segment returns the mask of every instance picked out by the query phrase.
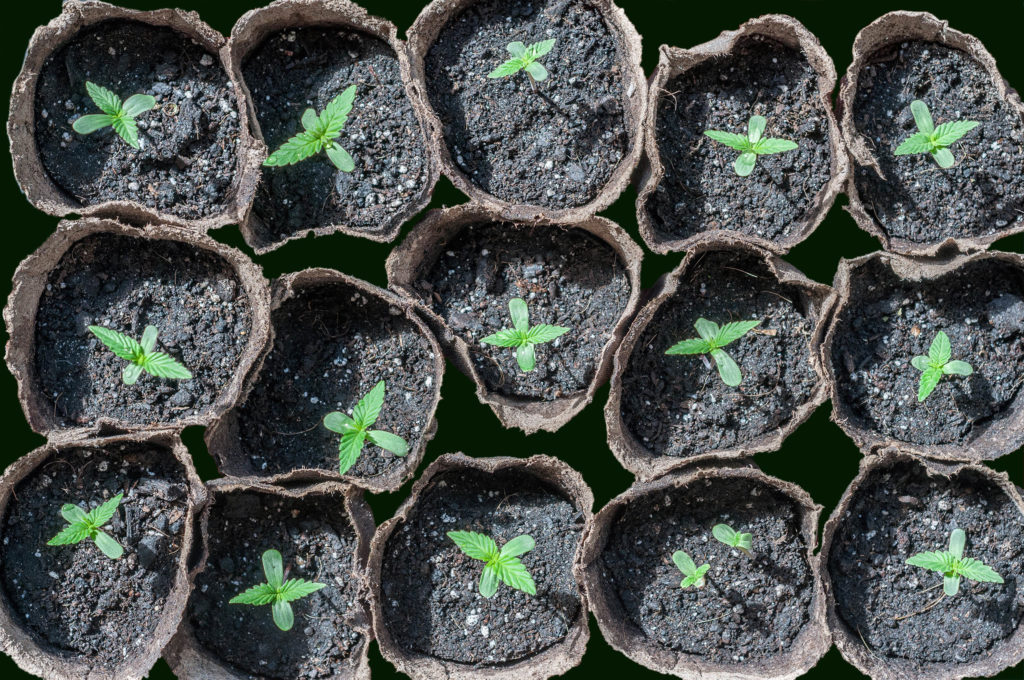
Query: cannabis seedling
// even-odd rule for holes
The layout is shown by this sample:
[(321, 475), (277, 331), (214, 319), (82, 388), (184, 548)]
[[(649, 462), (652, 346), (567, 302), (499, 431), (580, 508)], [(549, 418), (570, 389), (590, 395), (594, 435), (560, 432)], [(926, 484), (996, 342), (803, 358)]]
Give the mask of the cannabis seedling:
[(400, 436), (385, 431), (368, 429), (377, 421), (383, 405), (385, 392), (385, 381), (381, 380), (355, 405), (352, 418), (342, 412), (330, 412), (324, 419), (324, 424), (327, 429), (342, 435), (339, 445), (339, 472), (343, 475), (352, 467), (361, 453), (366, 439), (397, 456), (405, 456), (408, 452), (407, 442)]
[(535, 345), (551, 341), (569, 331), (569, 328), (546, 324), (537, 324), (530, 328), (527, 304), (522, 298), (512, 298), (508, 303), (513, 329), (504, 329), (481, 339), (481, 343), (504, 347), (516, 347), (516, 358), (521, 370), (527, 372), (534, 370), (536, 364)]
[(693, 586), (697, 588), (702, 588), (706, 585), (705, 575), (710, 568), (710, 564), (706, 563), (698, 567), (690, 556), (685, 551), (676, 551), (672, 556), (672, 560), (685, 577), (680, 584), (680, 588), (684, 589)]
[(313, 108), (307, 108), (302, 116), (301, 121), (304, 130), (286, 141), (264, 161), (263, 166), (283, 166), (297, 163), (324, 150), (333, 164), (342, 172), (351, 172), (355, 166), (351, 155), (335, 141), (341, 134), (353, 105), (356, 89), (356, 85), (351, 85), (328, 104), (322, 113), (318, 116)]
[(797, 143), (786, 139), (762, 137), (767, 121), (763, 116), (755, 115), (748, 120), (748, 132), (746, 136), (740, 134), (708, 129), (704, 134), (714, 140), (741, 152), (734, 163), (734, 170), (737, 175), (743, 177), (750, 175), (754, 168), (758, 155), (774, 154), (793, 150), (799, 147)]
[(973, 373), (973, 367), (966, 362), (957, 360), (951, 361), (951, 344), (949, 338), (943, 331), (939, 331), (931, 343), (928, 356), (915, 356), (911, 362), (914, 367), (922, 372), (920, 379), (918, 397), (919, 402), (925, 400), (936, 387), (944, 375), (953, 375), (968, 376)]
[(500, 582), (530, 595), (536, 595), (536, 588), (534, 580), (520, 560), (519, 556), (535, 548), (535, 541), (531, 536), (524, 534), (509, 540), (499, 551), (496, 542), (486, 535), (470, 531), (451, 531), (446, 534), (458, 546), (462, 552), (471, 558), (485, 562), (479, 583), (479, 593), (486, 598), (492, 598), (496, 593)]
[(76, 544), (87, 538), (93, 540), (97, 547), (108, 557), (112, 559), (118, 559), (123, 555), (124, 549), (116, 540), (100, 529), (112, 518), (123, 497), (122, 492), (87, 513), (77, 506), (72, 504), (64, 504), (61, 509), (61, 515), (70, 524), (54, 537), (47, 542), (48, 546)]
[(488, 78), (494, 79), (507, 77), (513, 75), (521, 70), (525, 70), (530, 80), (531, 87), (536, 91), (536, 82), (545, 80), (548, 76), (548, 71), (537, 59), (549, 53), (555, 44), (555, 39), (549, 39), (532, 44), (528, 47), (521, 42), (513, 42), (507, 45), (507, 50), (513, 57), (488, 74)]
[(699, 355), (710, 354), (716, 364), (722, 380), (728, 385), (734, 387), (742, 383), (742, 374), (737, 363), (721, 348), (742, 337), (759, 324), (760, 320), (735, 322), (731, 322), (719, 327), (716, 323), (700, 317), (694, 325), (700, 338), (684, 340), (674, 345), (664, 353), (671, 355)]
[(155, 352), (158, 330), (155, 326), (150, 325), (145, 327), (140, 343), (132, 338), (117, 331), (98, 326), (89, 326), (88, 330), (92, 333), (117, 356), (130, 362), (123, 370), (122, 377), (124, 384), (133, 385), (144, 371), (156, 377), (180, 380), (190, 379), (194, 376), (184, 366), (164, 352)]
[(752, 542), (752, 534), (738, 532), (734, 530), (729, 526), (724, 524), (717, 524), (712, 529), (712, 533), (715, 539), (724, 544), (731, 547), (737, 548), (749, 556), (751, 554)]
[(157, 100), (152, 95), (134, 94), (122, 103), (119, 97), (113, 92), (91, 82), (86, 81), (86, 89), (91, 99), (103, 113), (83, 115), (72, 122), (72, 128), (80, 134), (86, 135), (109, 126), (127, 143), (136, 149), (140, 147), (138, 139), (138, 129), (135, 119), (138, 115), (154, 108)]
[(292, 579), (284, 580), (283, 560), (279, 551), (272, 549), (265, 551), (262, 556), (263, 569), (267, 582), (252, 587), (231, 599), (228, 604), (272, 605), (272, 617), (279, 630), (288, 631), (293, 627), (294, 615), (290, 603), (324, 588), (326, 584), (308, 581), (304, 579)]
[(935, 126), (927, 105), (922, 100), (914, 100), (910, 106), (918, 131), (900, 144), (894, 152), (895, 156), (930, 153), (940, 168), (951, 168), (955, 160), (948, 147), (960, 139), (968, 132), (980, 124), (978, 121), (951, 121)]
[(953, 530), (950, 536), (949, 551), (922, 552), (912, 556), (906, 560), (907, 564), (938, 572), (944, 575), (943, 586), (944, 593), (949, 596), (954, 596), (958, 593), (961, 577), (980, 582), (1003, 583), (1003, 578), (990, 567), (976, 559), (963, 557), (966, 540), (966, 533), (958, 528)]

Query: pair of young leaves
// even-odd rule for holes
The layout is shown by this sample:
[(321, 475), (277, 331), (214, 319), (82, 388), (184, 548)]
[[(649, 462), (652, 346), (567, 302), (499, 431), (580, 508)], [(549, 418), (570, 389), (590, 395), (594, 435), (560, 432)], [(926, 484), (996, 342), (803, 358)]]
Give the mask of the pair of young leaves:
[[(678, 569), (683, 573), (684, 577), (680, 584), (680, 588), (685, 589), (689, 587), (703, 588), (706, 584), (705, 575), (710, 568), (710, 564), (706, 563), (698, 567), (691, 557), (685, 552), (680, 550), (673, 553), (672, 559)], [(752, 546), (752, 534), (739, 532), (724, 524), (717, 524), (712, 529), (712, 533), (715, 539), (724, 544), (739, 549), (750, 557)]]
[(118, 559), (123, 555), (124, 549), (118, 542), (101, 529), (113, 516), (123, 497), (121, 492), (87, 513), (75, 504), (64, 504), (61, 509), (61, 515), (70, 524), (53, 538), (46, 543), (51, 546), (77, 544), (87, 538), (93, 540), (97, 547), (108, 557), (112, 559)]
[(536, 60), (550, 52), (556, 42), (555, 38), (534, 43), (529, 46), (517, 41), (508, 44), (506, 49), (513, 56), (487, 75), (489, 79), (494, 79), (506, 77), (513, 75), (521, 70), (525, 70), (531, 80), (531, 84), (535, 81), (544, 81), (548, 76), (548, 72), (544, 66)]
[(694, 325), (700, 338), (684, 340), (672, 346), (665, 353), (669, 355), (697, 355), (710, 354), (716, 365), (723, 381), (732, 388), (742, 383), (742, 373), (738, 365), (722, 348), (741, 337), (760, 324), (759, 320), (740, 321), (727, 323), (720, 327), (716, 323), (700, 317)]
[(898, 146), (894, 154), (898, 156), (925, 153), (929, 153), (940, 167), (945, 169), (953, 166), (955, 161), (953, 154), (947, 148), (981, 123), (974, 121), (951, 121), (935, 126), (927, 104), (920, 100), (914, 100), (910, 107), (918, 132), (909, 137)]
[(533, 371), (536, 365), (535, 345), (551, 341), (569, 331), (569, 328), (546, 324), (538, 324), (531, 327), (529, 323), (529, 316), (527, 304), (522, 298), (512, 298), (508, 303), (513, 329), (504, 329), (481, 339), (481, 343), (502, 347), (516, 348), (516, 358), (521, 371), (528, 372)]
[(184, 366), (164, 352), (155, 351), (158, 334), (156, 326), (146, 325), (140, 342), (120, 332), (100, 326), (89, 326), (88, 330), (92, 333), (117, 356), (130, 362), (123, 370), (122, 377), (124, 384), (133, 385), (144, 371), (156, 377), (180, 380), (192, 379), (193, 375)]
[(479, 593), (486, 598), (492, 598), (496, 593), (500, 582), (530, 595), (536, 595), (536, 586), (534, 580), (518, 557), (534, 549), (535, 541), (531, 536), (524, 534), (511, 539), (499, 550), (495, 541), (486, 535), (471, 531), (453, 531), (446, 534), (468, 557), (485, 562), (479, 583)]
[(342, 172), (351, 172), (355, 167), (352, 157), (336, 140), (341, 134), (353, 105), (357, 86), (351, 85), (329, 103), (319, 116), (313, 108), (306, 108), (300, 121), (304, 130), (286, 141), (264, 161), (263, 166), (283, 166), (295, 164), (324, 150), (332, 163)]
[(740, 152), (740, 154), (734, 162), (734, 170), (737, 175), (743, 177), (750, 175), (754, 168), (758, 156), (779, 153), (793, 150), (798, 148), (798, 144), (790, 140), (775, 138), (764, 138), (763, 134), (767, 124), (766, 117), (755, 115), (748, 120), (748, 131), (747, 135), (715, 130), (708, 130), (703, 133), (714, 140)]
[(916, 554), (906, 560), (907, 564), (938, 572), (943, 575), (943, 591), (948, 596), (955, 596), (959, 591), (961, 577), (980, 582), (1004, 583), (1003, 578), (990, 567), (976, 559), (963, 557), (966, 541), (966, 533), (958, 527), (951, 532), (948, 551), (929, 551)]
[(919, 355), (914, 357), (911, 362), (914, 367), (922, 372), (919, 383), (918, 402), (924, 401), (933, 391), (944, 376), (949, 375), (970, 376), (973, 372), (973, 367), (967, 362), (956, 360), (951, 360), (951, 344), (949, 338), (943, 331), (939, 331), (930, 346), (928, 356)]
[(103, 113), (83, 115), (72, 122), (72, 128), (80, 134), (86, 135), (109, 126), (127, 143), (136, 149), (140, 148), (138, 137), (138, 128), (135, 119), (140, 114), (153, 109), (156, 105), (156, 100), (152, 95), (136, 94), (131, 96), (123, 102), (115, 93), (87, 80), (86, 89), (91, 99)]
[(400, 457), (408, 454), (408, 444), (402, 437), (382, 430), (374, 430), (370, 429), (378, 419), (383, 406), (385, 394), (385, 381), (381, 380), (356, 404), (351, 417), (339, 411), (329, 413), (324, 419), (324, 424), (327, 429), (342, 435), (339, 445), (339, 473), (343, 475), (355, 464), (367, 439), (376, 445)]
[(262, 556), (262, 563), (266, 582), (252, 587), (231, 599), (228, 604), (244, 604), (258, 606), (270, 604), (272, 608), (272, 617), (279, 630), (286, 631), (291, 629), (294, 623), (294, 614), (290, 603), (324, 588), (326, 584), (308, 581), (304, 579), (292, 579), (284, 580), (283, 559), (281, 553), (275, 549), (265, 550)]

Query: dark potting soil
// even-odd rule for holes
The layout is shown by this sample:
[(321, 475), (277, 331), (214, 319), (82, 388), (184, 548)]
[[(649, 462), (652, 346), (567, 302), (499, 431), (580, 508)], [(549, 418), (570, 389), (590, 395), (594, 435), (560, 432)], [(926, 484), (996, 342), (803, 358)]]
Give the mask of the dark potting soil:
[[(837, 319), (832, 361), (840, 398), (851, 411), (857, 424), (898, 440), (920, 444), (964, 443), (970, 438), (974, 427), (1006, 416), (1024, 381), (1024, 273), (1009, 264), (973, 262), (954, 274), (923, 282), (900, 281), (886, 264), (874, 262), (861, 269), (852, 282), (851, 301)], [(917, 400), (920, 372), (909, 363), (915, 355), (926, 355), (938, 331), (944, 331), (951, 340), (952, 358), (971, 363), (975, 372), (969, 377), (945, 376), (924, 403)]]
[[(339, 435), (323, 427), (322, 420), (329, 412), (339, 410), (350, 414), (357, 402), (381, 380), (386, 382), (384, 406), (374, 427), (406, 438), (411, 450), (416, 446), (432, 412), (435, 384), (433, 349), (417, 327), (387, 304), (342, 283), (306, 287), (271, 314), (276, 334), (273, 348), (262, 367), (259, 379), (238, 412), (238, 426), (242, 449), (258, 475), (271, 475), (308, 467), (337, 472)], [(348, 474), (359, 477), (379, 476), (405, 464), (403, 459), (368, 442)]]
[[(127, 443), (100, 449), (68, 449), (53, 455), (46, 463), (17, 485), (3, 520), (3, 539), (0, 543), (0, 567), (5, 595), (14, 619), (21, 622), (41, 645), (60, 655), (85, 656), (107, 669), (125, 662), (149, 645), (174, 581), (183, 548), (183, 531), (187, 516), (187, 484), (183, 467), (167, 450), (142, 443)], [(68, 525), (59, 512), (62, 505), (70, 502), (89, 511), (119, 493), (125, 493), (118, 510), (102, 529), (126, 549), (120, 560), (108, 559), (89, 538), (75, 545), (51, 546), (45, 544)]]
[[(476, 471), (455, 471), (436, 476), (408, 520), (397, 527), (385, 547), (381, 579), (382, 601), (385, 622), (396, 643), (403, 648), (454, 662), (490, 665), (508, 663), (537, 654), (562, 640), (580, 613), (580, 599), (571, 568), (583, 528), (584, 516), (569, 500), (528, 473), (506, 470), (492, 475)], [(533, 536), (537, 546), (520, 558), (536, 582), (537, 595), (533, 597), (502, 584), (494, 598), (486, 599), (479, 594), (478, 585), (483, 563), (465, 556), (445, 533), (459, 529), (486, 533), (500, 545), (523, 533)]]
[[(481, 0), (466, 8), (443, 28), (425, 58), (427, 97), (442, 122), (444, 138), (454, 163), (469, 176), (473, 184), (506, 202), (562, 208), (582, 205), (594, 199), (625, 155), (629, 144), (621, 61), (627, 53), (598, 11), (583, 0)], [(525, 71), (503, 79), (488, 79), (487, 74), (511, 57), (505, 46), (516, 40), (528, 45), (551, 38), (557, 40), (551, 52), (539, 59), (551, 74), (533, 90)]]
[[(39, 386), (64, 426), (88, 425), (100, 418), (117, 419), (139, 425), (171, 422), (206, 413), (237, 369), (237, 363), (249, 339), (252, 323), (249, 301), (233, 269), (217, 255), (188, 244), (98, 233), (84, 238), (71, 246), (51, 273), (36, 315), (35, 342)], [(157, 347), (185, 365), (195, 378), (176, 382), (143, 373), (135, 385), (123, 385), (121, 374), (127, 362), (119, 358), (87, 330), (89, 324), (111, 328), (139, 340), (147, 324), (159, 328)]]
[(350, 173), (338, 171), (323, 152), (292, 166), (265, 168), (254, 206), (255, 213), (262, 219), (269, 238), (281, 239), (309, 229), (337, 224), (373, 232), (390, 221), (420, 194), (428, 177), (428, 162), (422, 132), (403, 84), (396, 55), (386, 41), (364, 33), (341, 28), (311, 27), (286, 29), (268, 37), (244, 60), (243, 75), (252, 95), (263, 136), (271, 152), (302, 129), (299, 121), (305, 108), (314, 107), (318, 113), (350, 84), (358, 86), (353, 107), (338, 142), (352, 155), (356, 168)]
[[(339, 497), (313, 497), (300, 500), (258, 493), (233, 492), (220, 494), (211, 509), (208, 526), (209, 556), (205, 570), (198, 575), (188, 608), (193, 632), (199, 643), (225, 663), (255, 677), (280, 679), (337, 677), (364, 638), (352, 625), (365, 617), (360, 604), (358, 582), (354, 576), (357, 538)], [(281, 551), (287, 578), (300, 578), (326, 584), (325, 588), (291, 603), (296, 621), (291, 631), (282, 631), (274, 624), (270, 606), (230, 605), (230, 599), (252, 586), (266, 581), (260, 557), (268, 548)]]
[[(935, 241), (941, 238), (982, 236), (1024, 221), (1024, 175), (1019, 171), (1024, 163), (1024, 120), (1008, 103), (999, 98), (993, 82), (981, 64), (964, 52), (931, 42), (913, 41), (895, 45), (874, 55), (859, 76), (853, 114), (857, 131), (865, 136), (886, 179), (881, 179), (873, 169), (858, 167), (855, 178), (861, 198), (889, 234), (916, 242)], [(948, 169), (939, 168), (929, 154), (894, 156), (897, 146), (917, 131), (910, 109), (912, 100), (923, 99), (929, 108), (936, 125), (953, 120), (974, 120), (982, 123), (951, 147), (957, 165)]]
[[(657, 103), (656, 137), (664, 175), (646, 207), (653, 226), (663, 238), (681, 239), (718, 228), (772, 240), (787, 238), (812, 209), (817, 194), (831, 178), (832, 153), (827, 114), (820, 101), (817, 74), (801, 51), (762, 36), (751, 36), (738, 42), (732, 53), (709, 59), (669, 81)], [(707, 129), (746, 134), (749, 118), (760, 114), (768, 120), (764, 136), (791, 140), (799, 144), (796, 150), (758, 157), (753, 173), (739, 178), (732, 168), (738, 152), (703, 135)]]
[[(621, 411), (624, 423), (637, 440), (656, 455), (685, 457), (743, 444), (786, 423), (798, 407), (810, 399), (818, 380), (810, 362), (810, 339), (815, 327), (803, 306), (799, 288), (780, 284), (760, 258), (728, 251), (706, 253), (681, 282), (679, 291), (661, 307), (636, 343), (622, 378)], [(724, 348), (744, 373), (742, 384), (731, 388), (722, 381), (710, 357), (665, 354), (666, 350), (681, 340), (698, 337), (693, 325), (701, 316), (721, 325), (730, 321), (761, 319), (761, 325)]]
[[(185, 219), (203, 218), (223, 209), (235, 175), (240, 131), (235, 94), (218, 58), (178, 31), (134, 21), (109, 20), (83, 30), (49, 57), (40, 72), (35, 101), (36, 141), (44, 168), (59, 187), (87, 206), (109, 201), (133, 201)], [(109, 127), (84, 136), (72, 130), (71, 123), (81, 115), (101, 113), (86, 91), (86, 80), (114, 91), (123, 101), (135, 93), (155, 96), (157, 107), (138, 116), (140, 150), (132, 148)]]
[[(800, 506), (777, 490), (757, 481), (719, 478), (705, 480), (684, 488), (654, 492), (629, 504), (616, 519), (602, 557), (602, 571), (628, 617), (651, 642), (675, 651), (702, 656), (716, 662), (735, 663), (775, 656), (787, 651), (808, 621), (813, 592), (813, 576), (807, 560), (807, 546), (801, 533)], [(704, 588), (680, 588), (684, 576), (670, 558), (676, 550), (684, 550), (699, 565), (710, 564)], [(736, 530), (753, 534), (752, 557), (713, 539), (711, 528), (721, 522)]]
[[(414, 284), (423, 300), (469, 345), (472, 360), (486, 387), (498, 393), (539, 400), (551, 400), (585, 390), (595, 374), (598, 359), (630, 297), (630, 285), (625, 266), (611, 246), (582, 230), (491, 223), (468, 226), (454, 237), (424, 278)], [(550, 342), (536, 345), (537, 367), (527, 374), (519, 368), (513, 349), (482, 344), (478, 340), (504, 328), (513, 328), (507, 302), (517, 296), (527, 301), (530, 325), (543, 323), (566, 327), (572, 330)]]
[[(902, 463), (872, 472), (857, 491), (834, 536), (828, 564), (835, 591), (837, 611), (851, 631), (858, 631), (874, 654), (923, 662), (965, 663), (990, 654), (994, 647), (1013, 633), (1024, 615), (1024, 595), (1019, 586), (1024, 580), (1024, 517), (1009, 497), (992, 482), (968, 471), (949, 479), (927, 477), (922, 465)], [(1004, 578), (1005, 584), (981, 583), (962, 579), (957, 597), (942, 597), (942, 575), (906, 564), (906, 559), (922, 551), (947, 550), (951, 531), (959, 527), (967, 533), (965, 556), (981, 560)]]

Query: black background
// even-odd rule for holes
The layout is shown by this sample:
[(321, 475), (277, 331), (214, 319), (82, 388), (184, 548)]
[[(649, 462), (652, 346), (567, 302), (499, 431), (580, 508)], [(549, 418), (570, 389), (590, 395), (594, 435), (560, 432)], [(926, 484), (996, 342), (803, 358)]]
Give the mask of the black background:
[[(935, 1), (908, 7), (876, 0), (823, 0), (694, 2), (690, 0), (617, 0), (643, 37), (643, 67), (648, 75), (656, 64), (659, 44), (689, 47), (704, 42), (752, 17), (769, 12), (791, 14), (818, 37), (842, 74), (850, 63), (853, 40), (858, 30), (885, 12), (897, 9), (928, 10), (982, 40), (999, 64), (1003, 77), (1019, 90), (1024, 90), (1024, 60), (1021, 56), (1024, 4), (1021, 0), (983, 1)], [(607, 386), (598, 391), (595, 402), (557, 433), (540, 433), (527, 437), (518, 431), (504, 430), (488, 408), (476, 401), (471, 382), (449, 364), (444, 379), (437, 437), (430, 443), (423, 467), (444, 452), (461, 451), (473, 456), (550, 454), (561, 458), (580, 471), (593, 489), (597, 509), (629, 486), (632, 476), (621, 468), (608, 449), (602, 409), (608, 394)], [(755, 461), (767, 472), (801, 484), (823, 508), (822, 524), (857, 471), (860, 456), (854, 445), (829, 418), (831, 406), (825, 403), (777, 452), (758, 455)], [(331, 267), (385, 287), (384, 261), (391, 246), (340, 235), (291, 242), (277, 251), (255, 259), (268, 278), (309, 267)], [(860, 231), (845, 210), (846, 198), (842, 195), (818, 230), (786, 258), (813, 279), (830, 284), (839, 259), (855, 257), (879, 249), (877, 241)], [(16, 265), (51, 234), (58, 220), (33, 209), (18, 190), (9, 162), (1, 164), (0, 192), (3, 220), (0, 272), (5, 300)], [(18, 73), (32, 30), (60, 13), (60, 2), (5, 1), (3, 39), (0, 43), (0, 79), (8, 88)], [(5, 370), (0, 371), (0, 407), (6, 444), (0, 454), (4, 466), (44, 442), (28, 428), (21, 413), (12, 376)], [(591, 620), (592, 637), (582, 664), (564, 676), (572, 680), (621, 674), (635, 680), (659, 677), (609, 648)], [(259, 5), (259, 0), (130, 0), (135, 9), (154, 9), (171, 4), (200, 12), (203, 19), (225, 35), (243, 13)], [(362, 0), (363, 7), (396, 23), (402, 38), (426, 0)], [(839, 680), (864, 677), (832, 649), (805, 678)], [(624, 226), (639, 243), (635, 214), (635, 191), (630, 187), (604, 215)], [(202, 441), (202, 428), (189, 428), (184, 435), (203, 479), (218, 476)], [(646, 287), (679, 262), (681, 254), (658, 256), (646, 251), (642, 276)], [(411, 482), (398, 492), (369, 498), (378, 523), (388, 518), (407, 495)], [(467, 199), (442, 176), (429, 208), (465, 203)], [(1024, 453), (1024, 449), (991, 464), (995, 469), (1007, 471), (1018, 485), (1024, 485)], [(401, 677), (373, 646), (370, 659), (375, 680)], [(213, 232), (213, 236), (252, 255), (234, 226)], [(0, 670), (6, 678), (29, 678), (7, 656), (0, 657)], [(994, 248), (1024, 253), (1024, 237), (1018, 236), (996, 243)], [(996, 676), (1001, 680), (1024, 680), (1023, 663)], [(165, 680), (173, 677), (162, 660), (150, 677)], [(418, 217), (403, 228), (404, 236)]]

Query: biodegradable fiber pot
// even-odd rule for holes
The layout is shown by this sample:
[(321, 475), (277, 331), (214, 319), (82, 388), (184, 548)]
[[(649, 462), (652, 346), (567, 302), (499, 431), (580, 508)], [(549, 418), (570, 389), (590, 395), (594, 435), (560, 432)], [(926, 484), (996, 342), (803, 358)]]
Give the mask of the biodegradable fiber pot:
[[(827, 398), (828, 389), (815, 348), (836, 298), (829, 287), (812, 281), (780, 258), (739, 238), (722, 234), (695, 242), (679, 266), (659, 280), (616, 352), (609, 399), (604, 409), (609, 445), (621, 464), (644, 481), (695, 461), (736, 458), (774, 450)], [(693, 325), (701, 317), (721, 325), (734, 320), (761, 320), (761, 324), (723, 349), (741, 367), (742, 383), (734, 388), (726, 385), (708, 356), (666, 355), (666, 350), (683, 340), (699, 337)]]
[[(930, 262), (881, 253), (841, 262), (834, 283), (839, 300), (820, 350), (832, 390), (833, 418), (865, 453), (893, 444), (910, 453), (950, 460), (992, 460), (1024, 446), (1024, 271), (1024, 256), (1007, 253), (977, 254)], [(925, 402), (917, 401), (921, 372), (909, 363), (918, 355), (926, 355), (939, 330), (950, 338), (952, 359), (966, 361), (974, 367), (972, 376), (944, 376)]]
[[(445, 454), (428, 467), (394, 517), (380, 526), (373, 540), (368, 569), (374, 630), (382, 656), (414, 680), (541, 680), (567, 672), (581, 661), (589, 636), (586, 598), (578, 583), (579, 545), (591, 525), (593, 496), (580, 474), (561, 461), (544, 455), (521, 459), (502, 457), (475, 459), (459, 454)], [(537, 546), (519, 557), (537, 584), (535, 597), (501, 584), (495, 596), (487, 600), (477, 591), (483, 564), (462, 553), (446, 532), (466, 529), (488, 535), (500, 546), (520, 534), (531, 534)]]
[[(584, 220), (608, 207), (627, 186), (641, 154), (640, 128), (646, 104), (646, 84), (641, 64), (641, 38), (622, 10), (611, 0), (434, 0), (424, 8), (408, 33), (413, 87), (424, 103), (432, 140), (444, 172), (469, 198), (497, 212), (503, 219), (572, 222)], [(553, 50), (539, 59), (550, 75), (534, 87), (524, 71), (503, 79), (489, 79), (488, 74), (511, 57), (506, 46), (516, 40), (527, 45), (554, 38)]]
[[(453, 363), (476, 383), (478, 399), (490, 406), (505, 427), (518, 427), (529, 434), (538, 430), (556, 431), (589, 404), (611, 369), (611, 358), (639, 301), (642, 251), (619, 225), (595, 216), (572, 226), (502, 222), (485, 208), (473, 204), (430, 212), (391, 253), (387, 261), (388, 285), (423, 304), (418, 307), (435, 331)], [(527, 373), (520, 369), (512, 349), (479, 343), (480, 339), (512, 325), (507, 302), (516, 296), (527, 301), (530, 324), (555, 324), (571, 330), (553, 341), (536, 346), (536, 369)]]
[[(1000, 238), (1024, 231), (1024, 175), (1019, 171), (1024, 162), (1024, 107), (1018, 94), (1002, 79), (994, 59), (977, 38), (953, 29), (930, 13), (898, 11), (886, 14), (859, 32), (854, 43), (854, 58), (842, 82), (838, 102), (841, 129), (856, 165), (848, 188), (850, 212), (860, 227), (880, 240), (884, 248), (901, 254), (934, 256), (949, 245), (964, 251), (984, 249)], [(941, 170), (929, 154), (894, 156), (896, 147), (918, 130), (909, 109), (915, 98), (926, 102), (936, 125), (955, 120), (973, 120), (981, 123), (951, 147), (957, 165)]]
[[(186, 449), (177, 437), (165, 432), (83, 440), (67, 444), (48, 444), (12, 462), (0, 480), (0, 514), (3, 518), (0, 546), (0, 646), (24, 671), (52, 680), (135, 680), (145, 677), (174, 633), (185, 609), (192, 583), (188, 565), (194, 520), (207, 497)], [(113, 560), (105, 556), (89, 538), (73, 545), (51, 546), (46, 543), (68, 525), (59, 511), (67, 502), (91, 510), (119, 493), (125, 494), (113, 517), (102, 529), (125, 549), (121, 558)]]
[(375, 492), (396, 490), (413, 475), (437, 426), (434, 416), (438, 404), (444, 367), (443, 354), (431, 332), (413, 310), (413, 303), (392, 293), (330, 269), (312, 269), (280, 277), (272, 285), (271, 323), (274, 343), (263, 363), (252, 368), (239, 404), (207, 429), (206, 442), (222, 473), (242, 477), (254, 476), (275, 483), (338, 478), (340, 435), (325, 428), (322, 420), (331, 411), (349, 412), (381, 380), (385, 381), (385, 402), (374, 427), (403, 437), (410, 447), (406, 457), (398, 457), (368, 441), (345, 480)]
[(403, 222), (426, 206), (439, 174), (439, 165), (428, 145), (418, 98), (408, 93), (409, 70), (405, 44), (398, 39), (395, 25), (346, 0), (280, 0), (245, 14), (233, 28), (227, 51), (233, 76), (242, 84), (257, 132), (271, 153), (299, 131), (302, 112), (311, 105), (319, 112), (349, 85), (357, 85), (354, 106), (338, 141), (356, 162), (353, 172), (340, 172), (322, 152), (293, 166), (264, 168), (251, 213), (241, 225), (245, 239), (259, 254), (274, 249), (289, 240), (312, 232), (323, 236), (337, 231), (378, 241), (391, 241), (396, 237)]
[[(244, 96), (229, 76), (220, 55), (225, 39), (193, 13), (169, 9), (141, 12), (95, 1), (67, 0), (60, 15), (34, 33), (13, 90), (7, 127), (16, 179), (32, 205), (52, 215), (109, 216), (131, 221), (176, 224), (201, 231), (240, 222), (254, 196), (263, 150), (249, 132)], [(71, 123), (81, 115), (102, 113), (85, 91), (87, 79), (113, 91), (123, 100), (136, 93), (156, 96), (157, 107), (137, 117), (141, 149), (133, 149), (108, 127), (84, 136), (72, 130)]]
[[(284, 488), (225, 477), (209, 484), (211, 502), (201, 518), (204, 558), (182, 624), (163, 655), (180, 680), (291, 680), (304, 677), (337, 680), (370, 680), (367, 651), (373, 633), (365, 606), (366, 591), (365, 566), (375, 524), (360, 489), (333, 481), (297, 488)], [(273, 622), (270, 606), (229, 605), (229, 600), (249, 587), (266, 581), (260, 557), (267, 548), (281, 552), (287, 576), (326, 584), (325, 588), (291, 603), (295, 622), (291, 631), (280, 631)]]
[[(827, 600), (828, 622), (837, 647), (846, 660), (874, 680), (958, 680), (962, 678), (991, 676), (1024, 660), (1024, 515), (1024, 498), (1005, 473), (997, 473), (980, 464), (945, 464), (889, 449), (861, 461), (861, 469), (824, 527), (820, 564)], [(1004, 584), (961, 580), (958, 595), (943, 597), (941, 574), (906, 564), (906, 558), (923, 551), (946, 551), (954, 528), (964, 529), (967, 538), (964, 556), (980, 560), (1002, 576)]]
[[(269, 291), (259, 268), (241, 252), (184, 229), (154, 225), (139, 230), (110, 220), (88, 218), (77, 221), (62, 221), (54, 234), (18, 266), (4, 315), (9, 337), (6, 355), (7, 366), (17, 380), (19, 398), (31, 428), (52, 440), (70, 441), (90, 434), (205, 425), (233, 404), (241, 390), (242, 377), (264, 351), (269, 341)], [(88, 331), (89, 324), (112, 328), (139, 340), (147, 324), (159, 328), (157, 350), (167, 352), (193, 372), (192, 380), (175, 381), (160, 379), (144, 373), (133, 386), (122, 384), (122, 371), (126, 364)]]
[[(849, 161), (830, 103), (836, 80), (834, 64), (817, 39), (800, 22), (786, 15), (764, 15), (689, 50), (662, 45), (658, 64), (651, 78), (643, 132), (645, 153), (641, 166), (636, 212), (642, 237), (651, 249), (660, 253), (688, 250), (695, 240), (720, 231), (741, 235), (774, 252), (784, 253), (809, 236), (825, 216), (849, 177)], [(746, 135), (749, 118), (756, 114), (768, 119), (764, 135), (798, 142), (797, 150), (758, 157), (752, 174), (738, 177), (732, 167), (739, 152), (705, 137), (704, 130), (722, 130)]]
[[(820, 508), (799, 486), (768, 476), (754, 467), (713, 467), (675, 472), (651, 482), (637, 483), (598, 512), (583, 544), (583, 579), (591, 606), (605, 639), (615, 648), (651, 670), (688, 679), (758, 678), (764, 680), (795, 678), (811, 669), (832, 645), (825, 621), (825, 602), (815, 549)], [(684, 576), (670, 558), (677, 549), (687, 552), (697, 565), (710, 564), (704, 588), (680, 588)], [(720, 522), (753, 536), (752, 555), (746, 556), (711, 537), (711, 528)]]

